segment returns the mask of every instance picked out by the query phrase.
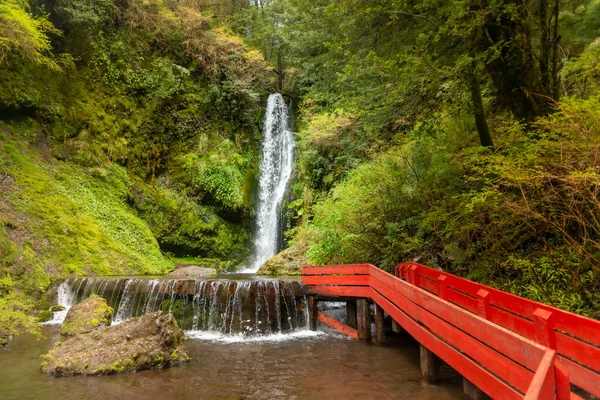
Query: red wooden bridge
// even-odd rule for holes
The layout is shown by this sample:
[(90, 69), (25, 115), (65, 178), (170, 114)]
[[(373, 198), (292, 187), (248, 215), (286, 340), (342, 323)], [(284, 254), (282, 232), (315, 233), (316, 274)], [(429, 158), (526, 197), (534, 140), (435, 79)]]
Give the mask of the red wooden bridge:
[[(526, 299), (415, 263), (407, 263), (396, 266), (395, 277), (372, 265), (304, 266), (302, 279), (308, 299), (310, 329), (316, 329), (318, 319), (360, 339), (371, 340), (370, 304), (374, 304), (375, 333), (374, 343), (385, 344), (384, 311), (392, 318), (395, 328), (401, 327), (421, 344), (421, 369), (427, 382), (435, 378), (437, 359), (441, 359), (464, 377), (465, 392), (474, 398), (482, 398), (485, 394), (496, 399), (593, 399), (600, 396), (600, 322)], [(322, 301), (347, 301), (348, 325), (344, 325), (317, 311), (317, 302)]]

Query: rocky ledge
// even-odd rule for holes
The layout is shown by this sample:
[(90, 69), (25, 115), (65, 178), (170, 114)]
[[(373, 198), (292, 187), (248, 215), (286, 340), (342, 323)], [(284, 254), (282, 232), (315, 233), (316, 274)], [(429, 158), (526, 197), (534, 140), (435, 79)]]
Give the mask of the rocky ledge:
[(61, 335), (68, 336), (73, 336), (84, 333), (88, 333), (111, 325), (111, 320), (113, 311), (104, 298), (96, 295), (91, 295), (90, 297), (72, 307), (69, 311), (61, 327)]
[(181, 277), (179, 278), (185, 277), (192, 278), (207, 277), (215, 275), (217, 271), (215, 268), (205, 267), (200, 266), (196, 265), (189, 265), (185, 266), (182, 266), (168, 274), (174, 277)]
[(63, 342), (58, 342), (44, 358), (41, 369), (44, 373), (57, 376), (74, 375), (94, 375), (133, 372), (140, 370), (158, 368), (164, 368), (188, 361), (189, 357), (183, 343), (184, 335), (172, 315), (161, 312), (157, 312), (130, 319), (118, 325), (107, 327), (103, 329), (75, 336)]

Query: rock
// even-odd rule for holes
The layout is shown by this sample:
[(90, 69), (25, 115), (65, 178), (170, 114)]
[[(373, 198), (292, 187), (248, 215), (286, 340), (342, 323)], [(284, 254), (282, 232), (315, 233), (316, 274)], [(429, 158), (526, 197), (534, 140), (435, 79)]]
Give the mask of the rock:
[(78, 335), (55, 345), (45, 357), (41, 367), (43, 373), (59, 376), (80, 375), (95, 375), (134, 372), (140, 370), (158, 368), (164, 368), (188, 361), (189, 357), (183, 343), (184, 337), (183, 331), (179, 328), (172, 314), (160, 312), (155, 312), (132, 318), (118, 325), (107, 327), (97, 331)]
[(192, 278), (205, 277), (211, 276), (216, 274), (216, 269), (214, 268), (203, 267), (196, 265), (189, 265), (176, 269), (168, 274), (175, 277), (188, 277)]
[(96, 295), (91, 295), (90, 297), (72, 307), (69, 311), (61, 327), (60, 335), (69, 336), (73, 336), (94, 331), (110, 325), (113, 311), (107, 304), (105, 299)]
[(49, 310), (46, 310), (42, 311), (38, 314), (37, 319), (38, 322), (45, 322), (50, 320), (53, 319), (53, 312)]
[(301, 275), (301, 267), (308, 264), (309, 260), (306, 256), (307, 249), (305, 246), (293, 245), (292, 246), (282, 251), (265, 262), (256, 273), (260, 275)]
[(53, 312), (57, 312), (62, 311), (66, 308), (65, 307), (60, 305), (54, 305), (49, 308), (49, 311)]

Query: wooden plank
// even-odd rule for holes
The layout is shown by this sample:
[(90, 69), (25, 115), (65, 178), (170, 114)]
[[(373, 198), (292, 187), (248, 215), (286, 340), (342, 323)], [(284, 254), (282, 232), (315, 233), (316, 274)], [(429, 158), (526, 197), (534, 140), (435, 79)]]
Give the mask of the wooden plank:
[(420, 362), (421, 372), (424, 380), (426, 384), (430, 384), (434, 383), (437, 379), (437, 375), (439, 366), (439, 362), (435, 354), (420, 343)]
[[(523, 393), (526, 391), (534, 374), (528, 370), (484, 343), (477, 340), (460, 330), (444, 321), (436, 315), (429, 312), (402, 296), (398, 294), (382, 283), (373, 285), (373, 290), (379, 293), (413, 319), (419, 322), (451, 345), (465, 354)], [(492, 336), (492, 341), (496, 341)], [(467, 311), (463, 313), (468, 315)]]
[(522, 395), (484, 369), (478, 364), (466, 357), (461, 353), (444, 342), (425, 328), (419, 324), (381, 295), (375, 290), (373, 290), (371, 296), (392, 318), (399, 322), (404, 329), (419, 342), (424, 345), (458, 372), (479, 387), (483, 388), (486, 393), (495, 398), (500, 398), (508, 400), (513, 399), (522, 399)]
[(335, 297), (368, 297), (370, 292), (369, 286), (332, 286), (320, 285), (318, 286), (305, 286), (305, 290), (306, 294), (310, 294), (326, 296)]
[(489, 320), (491, 311), (490, 308), (490, 293), (484, 289), (480, 289), (477, 293), (477, 314), (484, 319)]
[(579, 387), (589, 393), (597, 397), (600, 397), (600, 384), (599, 375), (593, 371), (576, 363), (569, 359), (558, 354), (557, 359), (566, 367), (569, 372), (571, 383)]
[(433, 282), (427, 278), (423, 277), (419, 277), (421, 278), (418, 280), (419, 284), (418, 286), (428, 291), (437, 295), (438, 295), (438, 288), (437, 281)]
[(559, 355), (563, 357), (566, 357), (572, 360), (576, 360), (592, 370), (597, 371), (595, 380), (600, 387), (600, 349), (566, 335), (560, 332), (555, 332), (556, 344), (556, 350)]
[(358, 335), (357, 330), (352, 328), (321, 312), (318, 312), (318, 320), (329, 326), (334, 329), (343, 334), (354, 339), (358, 339)]
[(382, 270), (373, 269), (371, 272), (372, 284), (378, 288), (378, 284), (383, 284), (389, 287), (395, 292), (418, 304), (430, 312), (439, 316), (449, 323), (472, 336), (480, 341), (485, 342), (491, 339), (498, 351), (532, 371), (536, 371), (538, 365), (545, 353), (545, 348), (534, 342), (523, 338), (501, 327), (494, 325), (435, 296), (423, 291), (416, 290), (410, 285), (401, 280), (386, 274)]
[(522, 336), (532, 339), (535, 337), (533, 322), (520, 316), (514, 315), (503, 309), (492, 306), (490, 308), (490, 321), (503, 327)]
[(356, 321), (357, 316), (356, 307), (356, 300), (350, 300), (346, 302), (346, 317), (347, 325), (355, 329), (356, 329), (357, 323), (357, 319)]
[(534, 321), (535, 337), (535, 341), (551, 349), (555, 349), (556, 347), (553, 314), (552, 312), (539, 308), (535, 310), (533, 315)]
[[(483, 288), (491, 294), (491, 305), (508, 311), (513, 314), (519, 315), (527, 319), (533, 320), (533, 312), (538, 308), (553, 312), (555, 321), (555, 328), (568, 333), (600, 347), (600, 335), (597, 334), (600, 329), (600, 321), (595, 320), (546, 305), (508, 293), (499, 290), (488, 286), (476, 283), (453, 275), (447, 274), (448, 278), (447, 284), (456, 288), (464, 292), (475, 296), (478, 290)], [(433, 280), (437, 280), (436, 275), (440, 275), (440, 271), (426, 266), (414, 263), (405, 263), (397, 266), (399, 269), (404, 270), (413, 265), (418, 265), (419, 273)], [(528, 336), (531, 340), (534, 336)]]
[(374, 311), (375, 333), (376, 331), (375, 339), (375, 343), (382, 346), (386, 344), (386, 339), (384, 321), (384, 311), (379, 305), (375, 303), (374, 306)]
[(556, 358), (554, 363), (556, 378), (557, 396), (557, 400), (569, 400), (571, 396), (570, 387), (571, 389), (568, 369)]
[(358, 337), (360, 340), (364, 340), (371, 341), (371, 331), (370, 312), (370, 308), (366, 298), (357, 299), (357, 325)]
[(554, 366), (555, 355), (555, 351), (551, 350), (548, 350), (541, 363), (537, 371), (525, 396), (525, 400), (537, 400), (554, 399), (556, 396), (556, 386)]
[(457, 291), (452, 287), (448, 286), (446, 293), (447, 297), (447, 301), (451, 302), (471, 312), (475, 313), (477, 309), (477, 304), (478, 304), (476, 299), (466, 295), (461, 292)]
[(325, 266), (306, 266), (302, 267), (302, 275), (368, 275), (371, 265), (367, 264), (357, 264), (355, 265), (347, 265)]
[(312, 276), (303, 276), (302, 281), (303, 285), (326, 285), (349, 286), (364, 286), (369, 285), (369, 275), (359, 275), (337, 276), (322, 276), (314, 275)]

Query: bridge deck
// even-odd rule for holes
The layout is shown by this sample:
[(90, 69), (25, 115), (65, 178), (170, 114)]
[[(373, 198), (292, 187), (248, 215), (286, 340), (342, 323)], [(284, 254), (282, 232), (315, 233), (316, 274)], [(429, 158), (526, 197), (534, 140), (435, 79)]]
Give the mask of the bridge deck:
[(600, 322), (516, 296), (415, 263), (407, 263), (396, 266), (396, 276), (387, 273), (372, 265), (308, 266), (303, 268), (303, 282), (309, 301), (312, 325), (316, 327), (316, 304), (320, 299), (357, 298), (357, 337), (370, 339), (370, 324), (363, 320), (369, 316), (367, 300), (375, 303), (375, 315), (378, 340), (383, 341), (383, 311), (391, 316), (394, 321), (422, 344), (422, 364), (435, 355), (455, 369), (471, 384), (493, 398), (508, 399), (580, 399), (579, 395), (600, 397)]

